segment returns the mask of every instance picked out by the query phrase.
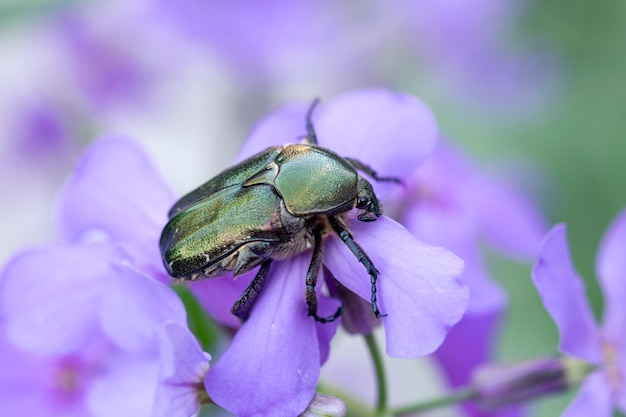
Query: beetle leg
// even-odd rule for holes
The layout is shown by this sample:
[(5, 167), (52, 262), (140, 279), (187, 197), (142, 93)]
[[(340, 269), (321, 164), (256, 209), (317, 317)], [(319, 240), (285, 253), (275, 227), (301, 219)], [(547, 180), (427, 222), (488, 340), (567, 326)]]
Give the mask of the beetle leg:
[(315, 108), (319, 102), (319, 98), (316, 98), (311, 104), (307, 112), (306, 117), (306, 121), (307, 135), (304, 139), (308, 144), (318, 145), (317, 137), (315, 131), (312, 121), (312, 115)]
[(323, 323), (331, 322), (337, 319), (342, 314), (343, 306), (340, 306), (332, 316), (324, 317), (320, 317), (317, 313), (318, 309), (317, 298), (315, 288), (322, 263), (323, 246), (322, 241), (322, 234), (319, 228), (313, 228), (314, 240), (314, 246), (312, 258), (306, 276), (306, 285), (305, 296), (308, 309), (308, 316), (312, 316), (317, 321)]
[(374, 170), (368, 165), (356, 159), (347, 157), (345, 159), (351, 163), (355, 168), (363, 172), (372, 178), (377, 181), (384, 182), (391, 182), (403, 185), (404, 183), (400, 178), (394, 177), (379, 177), (376, 171)]
[(232, 314), (238, 317), (243, 323), (247, 320), (250, 314), (251, 310), (263, 287), (263, 285), (268, 274), (270, 265), (272, 261), (271, 259), (267, 259), (262, 263), (260, 268), (255, 277), (237, 301), (236, 301), (231, 309)]
[(379, 310), (377, 303), (377, 280), (379, 272), (374, 265), (363, 249), (354, 241), (353, 237), (341, 220), (336, 216), (332, 215), (328, 216), (330, 225), (335, 232), (348, 247), (362, 265), (364, 265), (371, 279), (371, 298), (372, 310), (376, 317), (376, 318), (385, 317), (386, 315)]

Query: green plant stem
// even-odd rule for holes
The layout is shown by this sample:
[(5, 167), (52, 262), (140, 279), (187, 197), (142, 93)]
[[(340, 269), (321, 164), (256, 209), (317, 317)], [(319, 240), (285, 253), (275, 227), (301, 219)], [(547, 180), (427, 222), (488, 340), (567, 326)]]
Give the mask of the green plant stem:
[(378, 398), (375, 413), (375, 417), (384, 417), (389, 416), (388, 406), (387, 383), (383, 360), (382, 356), (374, 335), (371, 333), (364, 336), (369, 351), (374, 365), (377, 383), (377, 390)]
[(409, 414), (411, 414), (449, 406), (475, 397), (476, 391), (472, 388), (461, 388), (442, 397), (432, 400), (411, 405), (400, 407), (392, 410), (392, 415), (397, 417)]

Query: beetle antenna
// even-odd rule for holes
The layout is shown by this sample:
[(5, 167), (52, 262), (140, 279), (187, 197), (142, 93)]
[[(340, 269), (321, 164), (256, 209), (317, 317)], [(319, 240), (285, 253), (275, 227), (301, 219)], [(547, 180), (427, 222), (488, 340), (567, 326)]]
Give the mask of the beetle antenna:
[(375, 170), (368, 165), (354, 158), (346, 157), (345, 159), (353, 165), (357, 169), (363, 172), (378, 182), (392, 182), (401, 185), (406, 186), (403, 180), (397, 177), (383, 177), (379, 176)]
[(312, 116), (313, 112), (320, 101), (320, 98), (315, 98), (311, 104), (307, 112), (306, 117), (306, 122), (307, 136), (305, 140), (314, 145), (318, 145), (317, 137), (312, 121)]

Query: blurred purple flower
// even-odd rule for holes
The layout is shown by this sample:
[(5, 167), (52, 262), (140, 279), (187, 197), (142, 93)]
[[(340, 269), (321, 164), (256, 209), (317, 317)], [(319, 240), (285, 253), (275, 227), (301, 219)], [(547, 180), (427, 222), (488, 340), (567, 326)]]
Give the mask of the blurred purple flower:
[[(26, 250), (9, 262), (0, 281), (1, 350), (0, 360), (3, 371), (0, 380), (0, 415), (152, 416), (158, 384), (169, 384), (160, 389), (167, 394), (179, 388), (159, 379), (160, 368), (172, 365), (164, 361), (170, 357), (162, 354), (163, 346), (184, 338), (186, 333), (170, 334), (165, 326), (178, 326), (187, 333), (184, 307), (179, 299), (169, 288), (134, 269), (123, 252), (117, 246), (97, 244), (47, 246)], [(190, 393), (191, 404), (171, 415), (187, 416), (198, 410), (199, 405), (192, 402), (198, 393)], [(180, 345), (176, 355), (188, 355), (191, 348)], [(197, 366), (208, 363), (208, 358), (203, 357)], [(201, 381), (202, 374), (194, 380)]]
[[(97, 111), (107, 110), (128, 102), (141, 102), (141, 98), (146, 96), (154, 80), (154, 73), (142, 59), (145, 50), (138, 53), (134, 43), (129, 44), (123, 34), (131, 36), (125, 25), (116, 32), (98, 30), (91, 23), (89, 14), (74, 13), (64, 16), (56, 22), (57, 34), (67, 62), (66, 69), (70, 72), (74, 87), (90, 107)], [(94, 14), (107, 12), (96, 7), (90, 12)], [(132, 36), (137, 37), (141, 36), (141, 31), (135, 31)]]
[(371, 1), (352, 2), (348, 5), (333, 2), (272, 0), (257, 4), (217, 1), (185, 0), (174, 2), (160, 0), (156, 7), (163, 19), (193, 40), (209, 45), (214, 56), (220, 57), (241, 80), (249, 85), (266, 88), (268, 84), (324, 80), (332, 85), (351, 85), (369, 83), (382, 79), (397, 80), (409, 72), (441, 86), (456, 97), (468, 97), (471, 101), (497, 105), (499, 109), (507, 105), (528, 107), (546, 94), (554, 77), (554, 59), (536, 47), (514, 48), (502, 41), (502, 33), (518, 22), (523, 4), (516, 0), (482, 0), (470, 2), (413, 1), (409, 0), (386, 3)]
[(107, 415), (150, 416), (155, 414), (188, 416), (199, 410), (198, 397), (203, 392), (202, 381), (210, 360), (201, 350), (186, 326), (186, 315), (181, 301), (171, 289), (144, 273), (152, 273), (165, 280), (157, 247), (158, 237), (173, 196), (146, 156), (133, 142), (121, 138), (109, 137), (96, 142), (84, 155), (61, 195), (59, 215), (61, 230), (68, 243), (25, 250), (7, 265), (0, 282), (0, 345), (3, 374), (0, 383), (2, 415), (61, 415), (102, 416)]
[[(323, 78), (329, 82), (367, 72), (367, 67), (358, 64), (362, 62), (360, 56), (367, 37), (354, 29), (357, 19), (348, 24), (353, 9), (343, 9), (335, 4), (305, 0), (296, 2), (285, 0), (269, 0), (262, 3), (245, 3), (217, 1), (182, 0), (175, 2), (161, 1), (156, 2), (158, 13), (184, 35), (207, 45), (218, 54), (229, 67), (231, 72), (239, 75), (239, 80), (253, 86), (267, 86), (267, 83), (283, 83), (294, 78), (311, 77), (315, 79)], [(360, 71), (353, 71), (359, 65)]]
[[(492, 359), (492, 351), (500, 318), (506, 306), (506, 296), (498, 284), (491, 279), (482, 258), (480, 246), (483, 242), (505, 254), (520, 259), (531, 259), (537, 253), (542, 236), (547, 228), (544, 218), (533, 204), (510, 186), (485, 175), (448, 142), (441, 140), (431, 157), (413, 173), (405, 190), (392, 198), (401, 204), (399, 217), (407, 229), (426, 242), (447, 247), (466, 262), (462, 277), (470, 292), (470, 299), (466, 315), (450, 332), (445, 341), (434, 355), (454, 388), (469, 383), (473, 369)], [(466, 409), (474, 416), (493, 415), (480, 410), (472, 404), (465, 404)]]
[(560, 349), (564, 354), (581, 359), (599, 368), (586, 377), (577, 396), (562, 415), (567, 416), (592, 416), (605, 417), (612, 416), (615, 409), (626, 413), (626, 304), (624, 300), (626, 292), (626, 210), (623, 210), (607, 231), (600, 246), (596, 266), (597, 276), (604, 295), (605, 306), (602, 326), (597, 325), (585, 294), (583, 281), (574, 268), (568, 248), (565, 225), (556, 225), (545, 238), (540, 256), (533, 269), (533, 281), (548, 312), (552, 317), (560, 333)]
[(15, 158), (34, 165), (67, 164), (77, 151), (78, 145), (78, 139), (61, 106), (51, 100), (38, 99), (38, 101), (27, 105), (17, 106), (16, 116), (12, 122), (10, 134), (13, 144), (12, 149)]
[[(507, 365), (489, 364), (479, 368), (473, 375), (472, 384), (476, 391), (476, 395), (473, 401), (479, 404), (483, 410), (493, 410), (514, 404), (532, 400), (545, 395), (564, 392), (577, 382), (575, 378), (579, 378), (590, 369), (587, 364), (571, 358), (546, 357)], [(504, 411), (497, 415), (505, 415)], [(512, 415), (512, 411), (505, 414)]]
[(524, 3), (517, 0), (481, 0), (470, 2), (443, 2), (435, 0), (416, 2), (406, 0), (396, 3), (394, 12), (401, 28), (410, 39), (408, 43), (419, 57), (421, 65), (427, 67), (427, 72), (451, 86), (449, 90), (464, 93), (474, 101), (497, 103), (500, 107), (504, 105), (526, 105), (537, 102), (537, 98), (546, 94), (548, 84), (554, 80), (554, 59), (548, 57), (547, 53), (535, 47), (515, 48), (503, 42), (505, 32), (515, 25), (523, 13)]
[(58, 207), (58, 221), (61, 234), (67, 242), (80, 242), (86, 239), (95, 239), (120, 245), (132, 256), (134, 264), (144, 272), (164, 282), (169, 282), (170, 278), (162, 267), (158, 243), (162, 227), (167, 221), (167, 213), (175, 198), (175, 194), (159, 173), (143, 150), (135, 143), (125, 138), (112, 136), (95, 142), (83, 155), (75, 170), (75, 174), (68, 180), (60, 195)]
[[(303, 411), (313, 396), (319, 375), (320, 363), (325, 361), (335, 324), (320, 324), (307, 317), (304, 296), (304, 281), (311, 254), (307, 253), (272, 265), (271, 276), (256, 304), (249, 320), (242, 325), (229, 348), (207, 373), (206, 386), (210, 397), (218, 404), (238, 415), (294, 415)], [(392, 220), (383, 216), (375, 222), (365, 224), (351, 217), (350, 226), (357, 242), (368, 254), (380, 272), (378, 297), (381, 310), (389, 316), (381, 319), (386, 329), (387, 353), (395, 357), (414, 357), (430, 353), (440, 345), (450, 327), (459, 320), (465, 309), (468, 294), (458, 278), (462, 269), (461, 261), (445, 249), (425, 245)], [(436, 142), (436, 123), (428, 108), (415, 98), (382, 90), (361, 90), (345, 94), (329, 102), (316, 111), (314, 122), (320, 145), (331, 149), (340, 155), (353, 157), (369, 164), (381, 175), (405, 178), (430, 151)], [(270, 146), (294, 141), (303, 136), (306, 105), (285, 107), (262, 121), (248, 139), (238, 157), (239, 161)], [(364, 269), (339, 238), (330, 234), (325, 241), (324, 263), (336, 279), (365, 300), (370, 300), (370, 282)], [(217, 319), (229, 325), (236, 325), (229, 309), (248, 283), (252, 274), (233, 281), (229, 277), (207, 280), (193, 286), (196, 294)], [(337, 300), (322, 298), (322, 313), (333, 313)], [(383, 183), (375, 183), (377, 193), (380, 197), (393, 186)]]

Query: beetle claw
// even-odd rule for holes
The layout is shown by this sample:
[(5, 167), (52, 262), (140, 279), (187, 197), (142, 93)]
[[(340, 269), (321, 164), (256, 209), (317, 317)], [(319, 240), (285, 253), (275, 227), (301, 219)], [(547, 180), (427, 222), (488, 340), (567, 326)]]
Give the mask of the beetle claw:
[(312, 316), (315, 320), (316, 321), (322, 323), (329, 323), (334, 321), (340, 317), (343, 313), (343, 304), (342, 304), (333, 315), (325, 317), (321, 317), (314, 313), (313, 314), (309, 313), (309, 316)]

